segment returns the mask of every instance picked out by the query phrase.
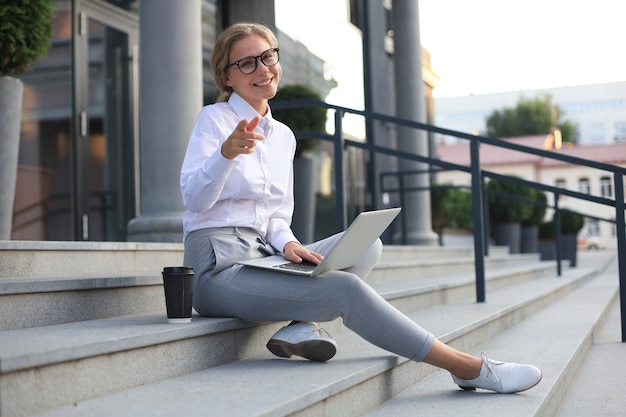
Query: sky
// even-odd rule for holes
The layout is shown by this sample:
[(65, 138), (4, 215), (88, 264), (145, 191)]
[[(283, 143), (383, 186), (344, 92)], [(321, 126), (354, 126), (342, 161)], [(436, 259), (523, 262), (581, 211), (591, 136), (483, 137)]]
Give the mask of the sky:
[[(570, 0), (419, 0), (420, 30), (421, 44), (431, 53), (431, 68), (441, 78), (433, 93), (435, 97), (449, 97), (622, 81), (626, 80), (626, 0), (598, 0), (582, 2)], [(353, 92), (362, 88), (362, 77), (354, 68), (360, 68), (361, 50), (359, 33), (347, 23), (347, 2), (334, 0), (275, 0), (277, 26), (291, 37), (303, 43), (314, 53), (329, 63), (332, 72), (339, 85), (327, 99), (331, 103), (362, 109), (362, 98)]]

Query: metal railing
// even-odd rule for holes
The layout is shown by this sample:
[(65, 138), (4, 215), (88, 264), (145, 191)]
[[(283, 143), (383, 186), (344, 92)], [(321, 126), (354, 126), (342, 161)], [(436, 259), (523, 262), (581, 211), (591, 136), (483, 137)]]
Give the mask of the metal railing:
[[(295, 132), (297, 139), (318, 139), (332, 142), (334, 149), (334, 174), (337, 228), (342, 231), (347, 225), (347, 207), (345, 187), (344, 157), (335, 157), (344, 154), (344, 150), (350, 147), (361, 149), (372, 154), (380, 154), (425, 163), (438, 169), (458, 171), (471, 174), (472, 211), (477, 302), (485, 302), (485, 269), (484, 258), (487, 252), (486, 227), (487, 214), (484, 193), (484, 181), (486, 177), (510, 182), (511, 177), (483, 170), (480, 163), (480, 146), (484, 144), (560, 161), (570, 164), (606, 171), (613, 175), (614, 199), (595, 196), (544, 184), (520, 179), (514, 179), (517, 183), (551, 193), (555, 196), (555, 208), (558, 214), (559, 196), (568, 196), (615, 208), (615, 225), (616, 225), (622, 342), (626, 342), (626, 234), (624, 188), (624, 179), (626, 168), (530, 147), (497, 139), (450, 130), (427, 124), (378, 113), (351, 109), (326, 103), (317, 100), (301, 99), (296, 100), (272, 102), (272, 109), (319, 107), (334, 112), (334, 134), (311, 131), (301, 131)], [(342, 122), (346, 114), (356, 115), (371, 120), (455, 137), (469, 141), (470, 161), (469, 166), (449, 162), (426, 156), (408, 153), (391, 148), (347, 139), (344, 135)], [(560, 252), (557, 239), (557, 257)], [(556, 263), (560, 273), (560, 261)], [(558, 217), (554, 228), (558, 226)]]

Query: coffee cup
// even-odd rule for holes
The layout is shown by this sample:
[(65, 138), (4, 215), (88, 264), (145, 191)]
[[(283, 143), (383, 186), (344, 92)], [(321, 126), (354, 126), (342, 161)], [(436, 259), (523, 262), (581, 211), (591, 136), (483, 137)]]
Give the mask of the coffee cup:
[(186, 323), (191, 322), (193, 297), (194, 275), (194, 270), (190, 267), (164, 267), (162, 273), (165, 296), (167, 319), (169, 323)]

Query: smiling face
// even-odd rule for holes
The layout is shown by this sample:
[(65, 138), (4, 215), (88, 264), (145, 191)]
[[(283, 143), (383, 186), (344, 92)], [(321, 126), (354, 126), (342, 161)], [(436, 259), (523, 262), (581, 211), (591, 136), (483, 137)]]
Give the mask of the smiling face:
[[(235, 64), (227, 69), (226, 77), (227, 75), (226, 85), (230, 87), (256, 109), (259, 114), (264, 115), (267, 111), (267, 104), (268, 100), (274, 97), (276, 93), (280, 77), (280, 63), (269, 67), (265, 65), (259, 60), (257, 60), (257, 67), (255, 71), (250, 74), (243, 74)], [(255, 57), (275, 46), (269, 44), (265, 39), (257, 35), (251, 35), (243, 38), (234, 45), (229, 55), (229, 62), (233, 63), (246, 57)]]

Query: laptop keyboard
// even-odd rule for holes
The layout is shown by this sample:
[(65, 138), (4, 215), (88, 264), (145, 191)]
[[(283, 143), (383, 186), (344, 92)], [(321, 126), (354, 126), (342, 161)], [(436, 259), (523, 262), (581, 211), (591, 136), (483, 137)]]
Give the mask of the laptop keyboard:
[(307, 261), (300, 262), (302, 263), (289, 262), (277, 265), (275, 266), (278, 268), (307, 272), (314, 270), (317, 266), (317, 265), (311, 262)]

